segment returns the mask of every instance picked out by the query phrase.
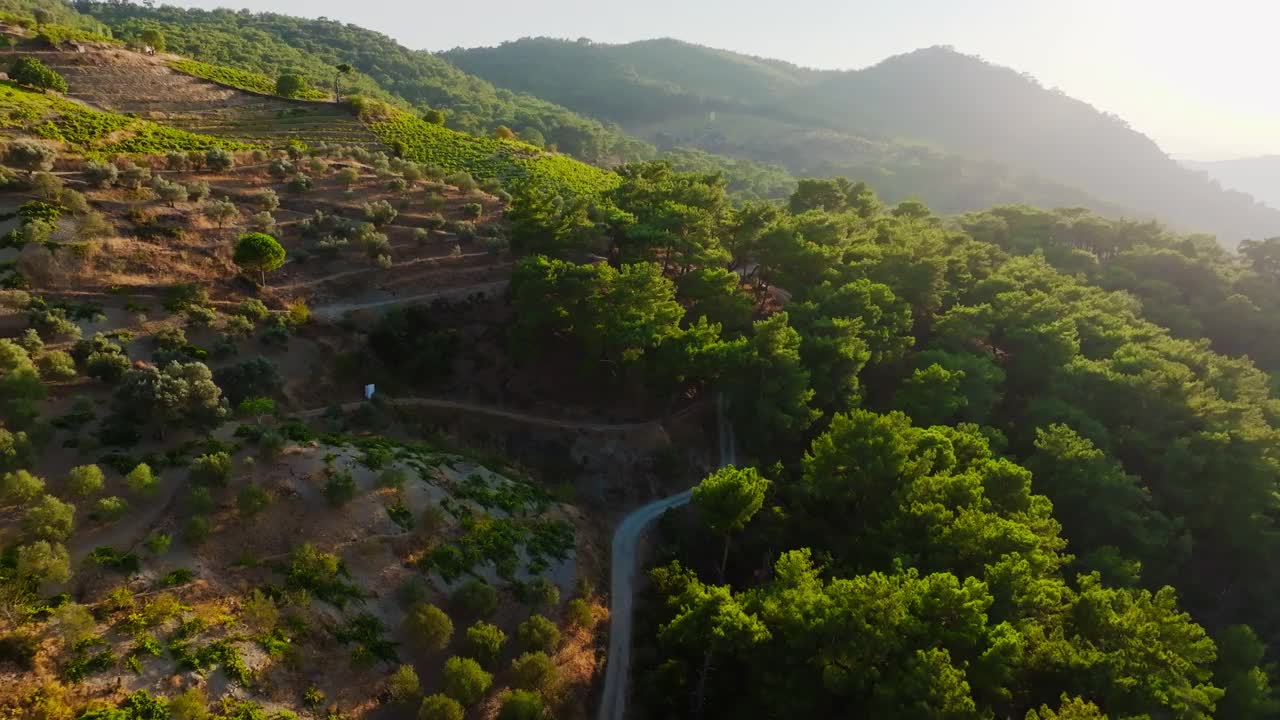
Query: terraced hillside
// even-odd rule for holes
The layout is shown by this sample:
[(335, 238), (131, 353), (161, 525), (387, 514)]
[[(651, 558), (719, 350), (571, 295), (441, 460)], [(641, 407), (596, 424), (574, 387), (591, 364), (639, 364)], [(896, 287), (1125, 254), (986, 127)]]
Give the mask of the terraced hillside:
[(291, 139), (373, 147), (379, 145), (377, 138), (344, 108), (333, 103), (291, 100), (243, 91), (179, 72), (169, 66), (169, 56), (149, 56), (119, 48), (92, 48), (83, 53), (56, 51), (32, 53), (64, 76), (70, 87), (68, 96), (99, 108), (121, 113), (135, 113), (141, 117), (183, 129), (230, 139), (254, 142), (282, 143)]

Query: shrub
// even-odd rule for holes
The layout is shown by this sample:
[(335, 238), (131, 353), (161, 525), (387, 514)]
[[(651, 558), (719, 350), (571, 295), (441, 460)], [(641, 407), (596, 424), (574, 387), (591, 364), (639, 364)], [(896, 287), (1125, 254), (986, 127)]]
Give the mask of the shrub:
[(90, 512), (90, 517), (97, 521), (107, 523), (113, 522), (123, 517), (128, 513), (129, 505), (126, 499), (116, 496), (97, 499)]
[(474, 220), (479, 218), (483, 213), (483, 206), (477, 202), (471, 202), (463, 205), (461, 211), (463, 216)]
[(71, 494), (77, 497), (86, 498), (102, 492), (105, 480), (104, 473), (97, 464), (88, 464), (75, 467), (70, 470), (68, 476), (68, 489)]
[(350, 167), (345, 167), (336, 174), (337, 181), (344, 187), (349, 188), (359, 181), (360, 177), (360, 173), (356, 168)]
[(62, 542), (68, 538), (74, 529), (75, 506), (50, 495), (45, 495), (28, 507), (23, 516), (23, 524), (25, 532), (34, 539)]
[(391, 204), (384, 200), (380, 200), (364, 204), (364, 217), (376, 227), (380, 227), (390, 223), (397, 217), (397, 211)]
[(298, 174), (290, 178), (286, 184), (286, 190), (292, 193), (303, 193), (312, 190), (314, 186), (314, 182), (309, 176)]
[(355, 482), (351, 473), (346, 471), (339, 471), (331, 474), (323, 487), (322, 492), (327, 501), (335, 507), (340, 507), (354, 498), (356, 490)]
[(300, 97), (305, 95), (311, 90), (305, 77), (295, 73), (283, 73), (278, 76), (275, 87), (277, 95), (288, 98)]
[(478, 621), (467, 629), (464, 647), (467, 654), (485, 666), (491, 665), (497, 658), (507, 639), (506, 634), (496, 626), (482, 621)]
[(486, 672), (473, 659), (454, 656), (448, 659), (444, 666), (442, 674), (442, 686), (443, 692), (465, 706), (473, 705), (481, 699), (492, 683), (492, 675)]
[(239, 210), (234, 203), (225, 198), (221, 200), (212, 200), (206, 201), (202, 209), (203, 215), (214, 222), (221, 228), (228, 222), (239, 217)]
[(35, 500), (44, 494), (45, 484), (44, 480), (24, 469), (6, 473), (0, 481), (0, 496), (7, 504), (23, 505)]
[(546, 578), (538, 578), (526, 587), (526, 596), (529, 603), (537, 607), (553, 608), (559, 604), (560, 596), (560, 591), (558, 586)]
[(539, 720), (543, 718), (544, 708), (542, 697), (537, 693), (524, 690), (514, 690), (504, 699), (496, 720)]
[(186, 187), (188, 195), (188, 199), (192, 202), (202, 202), (209, 197), (211, 190), (207, 182), (198, 180), (188, 184)]
[(524, 653), (513, 660), (511, 666), (513, 686), (526, 690), (545, 692), (551, 691), (559, 681), (559, 673), (553, 661), (547, 653), (540, 651)]
[(189, 474), (190, 482), (220, 487), (225, 485), (232, 475), (232, 460), (230, 454), (224, 451), (203, 454), (195, 458), (190, 465)]
[(190, 166), (190, 161), (186, 153), (177, 151), (173, 151), (166, 154), (166, 169), (176, 172), (184, 172), (188, 170)]
[(251, 216), (248, 222), (249, 227), (256, 232), (265, 234), (275, 232), (276, 226), (276, 221), (270, 212), (262, 211)]
[(214, 374), (214, 380), (232, 404), (237, 405), (245, 399), (256, 397), (272, 397), (282, 388), (283, 381), (276, 365), (266, 358), (257, 357), (237, 364), (221, 368)]
[(453, 623), (445, 612), (435, 605), (423, 603), (411, 608), (403, 623), (404, 636), (412, 643), (423, 650), (441, 650), (447, 646), (453, 633)]
[(79, 217), (75, 231), (77, 240), (85, 241), (107, 236), (114, 233), (115, 227), (107, 218), (100, 213), (91, 210)]
[(183, 536), (188, 545), (197, 546), (203, 543), (208, 537), (210, 530), (209, 521), (204, 515), (195, 515), (188, 520), (183, 530)]
[(54, 583), (66, 582), (71, 576), (70, 554), (61, 543), (40, 540), (17, 548), (16, 571), (19, 577), (29, 579), (37, 583), (49, 582)]
[(418, 720), (463, 720), (465, 712), (463, 706), (454, 699), (443, 694), (437, 694), (425, 697), (418, 711)]
[(57, 153), (52, 147), (33, 140), (18, 140), (9, 144), (6, 148), (4, 158), (5, 164), (31, 172), (52, 170)]
[(14, 62), (9, 71), (9, 78), (17, 83), (41, 90), (53, 90), (64, 93), (68, 90), (67, 82), (60, 74), (44, 65), (39, 59), (23, 55)]
[(401, 704), (406, 704), (416, 699), (420, 693), (420, 681), (418, 675), (413, 667), (409, 665), (401, 665), (388, 677), (387, 689), (393, 702)]
[(268, 212), (273, 212), (279, 208), (280, 204), (278, 195), (272, 189), (266, 189), (256, 197), (256, 203), (261, 211)]
[(237, 496), (237, 505), (241, 514), (247, 517), (253, 517), (259, 514), (269, 506), (271, 499), (270, 494), (263, 488), (255, 484), (249, 484), (242, 488)]
[(185, 185), (178, 183), (169, 181), (157, 176), (152, 182), (152, 188), (160, 200), (167, 203), (173, 208), (177, 202), (185, 202), (188, 198), (188, 191)]
[(203, 688), (196, 686), (192, 686), (171, 698), (169, 702), (169, 715), (174, 720), (206, 720), (210, 717), (207, 696)]
[(131, 470), (125, 477), (126, 484), (132, 493), (143, 495), (148, 495), (154, 492), (158, 487), (158, 480), (149, 465), (145, 463), (140, 463)]
[(560, 632), (553, 622), (543, 616), (535, 614), (518, 626), (516, 636), (521, 645), (530, 650), (541, 650), (547, 653), (552, 653), (560, 641)]
[(584, 598), (575, 598), (568, 603), (567, 608), (567, 612), (570, 624), (576, 627), (589, 629), (594, 626), (595, 620), (594, 613), (589, 603)]
[(119, 176), (119, 169), (112, 163), (89, 161), (84, 168), (84, 172), (86, 179), (91, 186), (102, 188), (106, 188), (115, 184)]
[(68, 353), (58, 350), (45, 353), (37, 361), (41, 376), (47, 379), (55, 380), (74, 378), (77, 372), (74, 360)]
[(223, 172), (231, 170), (235, 167), (235, 158), (230, 152), (223, 148), (219, 147), (215, 147), (208, 150), (205, 155), (205, 164), (211, 171)]
[(451, 185), (464, 192), (468, 192), (477, 188), (477, 183), (469, 173), (465, 172), (458, 172), (444, 177), (443, 182), (448, 185)]
[(116, 383), (124, 376), (129, 369), (130, 365), (128, 358), (121, 354), (109, 352), (94, 352), (86, 359), (86, 373), (89, 377), (101, 380), (108, 383)]
[(497, 591), (491, 585), (477, 578), (470, 578), (454, 591), (451, 597), (451, 602), (457, 611), (469, 614), (475, 617), (486, 617), (494, 612), (497, 606)]
[(240, 621), (256, 635), (267, 635), (275, 629), (279, 620), (279, 611), (274, 600), (258, 589), (254, 589), (241, 603), (240, 614)]
[(32, 193), (46, 200), (52, 201), (56, 201), (59, 197), (64, 187), (62, 181), (56, 176), (47, 172), (38, 172), (33, 174), (29, 180), (29, 185)]
[(268, 173), (274, 178), (278, 180), (283, 180), (297, 172), (293, 164), (281, 158), (276, 158), (271, 161), (268, 167)]
[(151, 177), (151, 172), (149, 168), (136, 165), (132, 161), (120, 161), (120, 170), (119, 181), (122, 186), (131, 189), (136, 190), (142, 187)]
[(266, 319), (270, 314), (269, 309), (259, 300), (251, 298), (243, 301), (236, 310), (236, 314), (250, 319), (256, 322)]
[(154, 555), (162, 555), (167, 552), (171, 544), (172, 539), (170, 535), (166, 533), (152, 533), (144, 542), (145, 547)]
[(423, 222), (426, 228), (430, 230), (440, 230), (445, 226), (446, 222), (442, 215), (440, 213), (436, 212), (425, 217)]

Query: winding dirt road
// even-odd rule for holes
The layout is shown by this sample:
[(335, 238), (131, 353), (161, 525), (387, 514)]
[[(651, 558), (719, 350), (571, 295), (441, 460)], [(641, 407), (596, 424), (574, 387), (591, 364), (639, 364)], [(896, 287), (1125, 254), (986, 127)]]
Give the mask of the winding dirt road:
[[(657, 420), (634, 423), (595, 423), (545, 417), (493, 406), (443, 399), (415, 397), (389, 398), (383, 401), (390, 405), (404, 407), (424, 407), (454, 410), (512, 420), (534, 425), (570, 430), (593, 432), (620, 432), (651, 431), (661, 429), (661, 423)], [(312, 417), (328, 411), (327, 407), (303, 411), (292, 414), (300, 417)], [(345, 411), (353, 410), (365, 404), (365, 401), (352, 401), (339, 406)]]
[[(622, 720), (626, 717), (635, 583), (639, 560), (639, 541), (646, 528), (668, 510), (685, 505), (691, 500), (692, 489), (640, 507), (625, 517), (615, 531), (612, 544), (611, 565), (611, 622), (609, 648), (604, 686), (597, 720)], [(717, 411), (721, 467), (734, 464), (735, 447), (732, 429), (725, 420), (721, 401), (717, 397)]]
[(404, 305), (419, 304), (430, 300), (453, 298), (464, 298), (474, 293), (492, 293), (504, 290), (509, 283), (507, 279), (477, 284), (443, 289), (423, 294), (364, 303), (343, 303), (321, 306), (312, 309), (312, 316), (319, 319), (332, 320), (340, 319), (345, 313)]

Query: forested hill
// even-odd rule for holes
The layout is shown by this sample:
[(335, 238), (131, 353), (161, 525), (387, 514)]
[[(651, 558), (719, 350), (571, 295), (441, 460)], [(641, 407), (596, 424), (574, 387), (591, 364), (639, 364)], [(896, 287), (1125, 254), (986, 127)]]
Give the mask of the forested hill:
[[(1100, 211), (1158, 218), (1184, 229), (1216, 233), (1228, 244), (1280, 234), (1280, 213), (1177, 164), (1152, 141), (1117, 118), (1042, 85), (1030, 77), (942, 47), (919, 50), (859, 71), (818, 71), (670, 40), (613, 45), (536, 38), (503, 44), (499, 47), (449, 51), (442, 56), (464, 70), (511, 89), (528, 92), (587, 114), (616, 122), (638, 134), (661, 142), (692, 142), (706, 149), (779, 162), (798, 174), (842, 174), (867, 176), (892, 197), (904, 178), (921, 183), (910, 171), (923, 166), (956, 182), (978, 175), (989, 187), (946, 196), (941, 188), (922, 185), (913, 189), (933, 205), (947, 211), (1012, 199), (1000, 195), (1009, 184), (1036, 195), (1028, 201), (1044, 205), (1083, 204)], [(875, 163), (884, 173), (855, 172)]]
[(1226, 187), (1250, 194), (1260, 201), (1274, 208), (1280, 209), (1280, 154), (1213, 162), (1200, 162), (1184, 161), (1184, 165), (1194, 170), (1202, 171)]
[(361, 92), (391, 94), (416, 107), (446, 110), (450, 128), (476, 134), (488, 134), (503, 125), (520, 132), (521, 138), (539, 145), (550, 144), (585, 161), (601, 163), (652, 156), (653, 148), (607, 126), (544, 100), (502, 89), (462, 71), (429, 53), (410, 50), (384, 35), (357, 26), (324, 19), (307, 19), (277, 14), (219, 9), (212, 11), (115, 3), (79, 2), (75, 8), (107, 24), (120, 37), (134, 36), (147, 26), (163, 31), (168, 50), (200, 60), (254, 71), (273, 77), (286, 70), (301, 71), (317, 87), (331, 87), (336, 65), (346, 63), (371, 82), (355, 85)]

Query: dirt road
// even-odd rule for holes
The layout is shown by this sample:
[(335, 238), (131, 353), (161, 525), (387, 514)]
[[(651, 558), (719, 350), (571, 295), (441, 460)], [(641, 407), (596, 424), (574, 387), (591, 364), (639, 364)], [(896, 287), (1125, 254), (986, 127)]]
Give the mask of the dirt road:
[[(425, 407), (457, 410), (463, 412), (507, 419), (539, 426), (590, 432), (621, 432), (652, 431), (661, 430), (661, 423), (657, 420), (635, 423), (603, 423), (583, 422), (544, 417), (498, 407), (444, 399), (422, 398), (390, 398), (383, 401), (390, 405), (405, 407)], [(329, 408), (319, 408), (296, 413), (300, 417), (312, 417), (326, 412)], [(364, 400), (341, 404), (343, 411), (353, 410), (364, 404)]]
[(474, 293), (493, 293), (503, 291), (509, 282), (507, 279), (479, 284), (443, 289), (419, 295), (362, 303), (340, 303), (312, 308), (312, 316), (318, 319), (335, 320), (340, 319), (345, 313), (404, 305), (419, 304), (438, 299), (449, 299), (464, 298)]
[[(597, 720), (622, 720), (626, 717), (635, 583), (639, 560), (639, 541), (645, 529), (667, 510), (685, 505), (691, 500), (691, 489), (644, 506), (627, 515), (616, 529), (612, 543), (611, 566), (611, 622), (609, 648), (604, 686)], [(725, 420), (721, 404), (718, 397), (717, 406), (721, 467), (733, 464), (735, 455), (732, 429)]]

